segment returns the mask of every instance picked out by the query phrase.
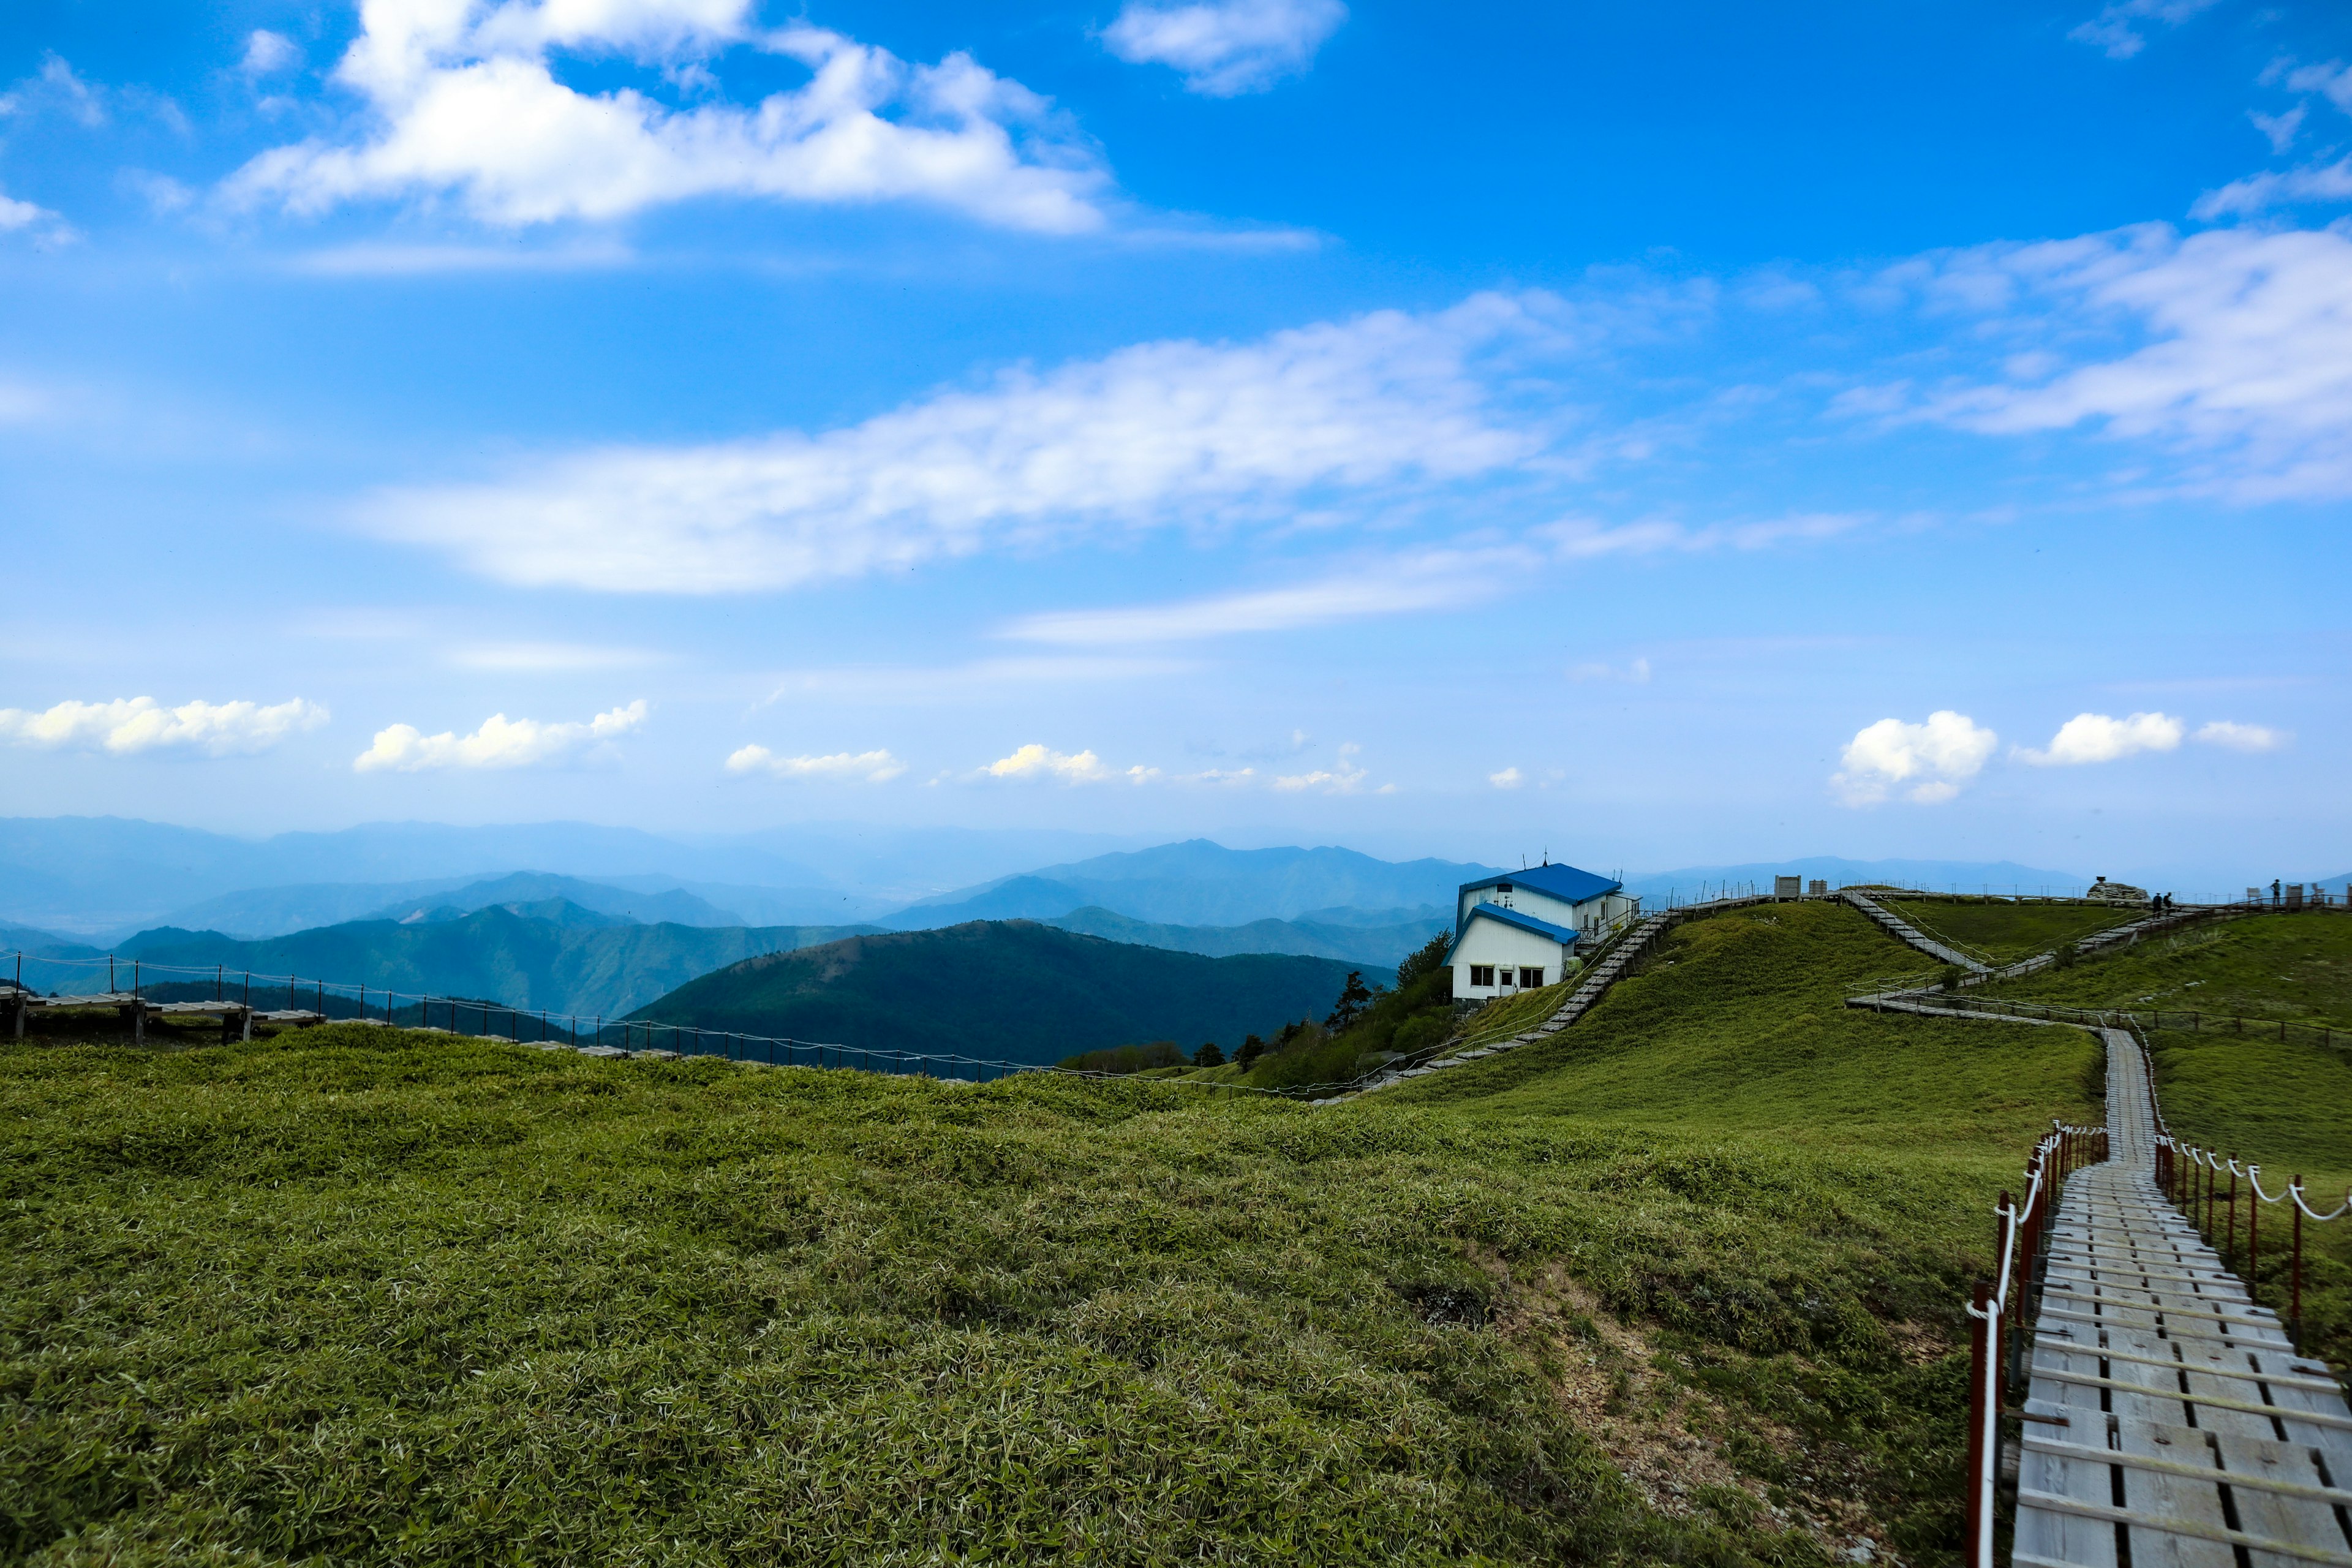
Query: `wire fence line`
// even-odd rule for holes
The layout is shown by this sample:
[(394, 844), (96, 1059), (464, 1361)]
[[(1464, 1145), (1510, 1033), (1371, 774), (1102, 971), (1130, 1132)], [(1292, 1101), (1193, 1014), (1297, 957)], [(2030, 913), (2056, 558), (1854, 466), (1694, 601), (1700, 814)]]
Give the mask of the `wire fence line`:
[(2314, 1044), (2336, 1050), (2352, 1049), (2352, 1029), (2292, 1020), (2263, 1019), (2192, 1009), (2093, 1007), (2000, 998), (1978, 992), (1944, 990), (1937, 979), (1915, 975), (1873, 982), (1848, 994), (1848, 1005), (1906, 1011), (1923, 1003), (1938, 1009), (2100, 1027), (2127, 1027), (2150, 1032), (2168, 1031), (2221, 1034), (2235, 1037)]

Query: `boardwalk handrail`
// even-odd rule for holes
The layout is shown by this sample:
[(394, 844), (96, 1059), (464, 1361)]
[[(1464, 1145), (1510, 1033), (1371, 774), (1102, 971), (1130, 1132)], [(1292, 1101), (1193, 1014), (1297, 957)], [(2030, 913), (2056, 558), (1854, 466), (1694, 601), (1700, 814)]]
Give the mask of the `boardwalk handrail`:
[[(2298, 1352), (2302, 1351), (2303, 1220), (2328, 1224), (2352, 1213), (2352, 1190), (2347, 1190), (2345, 1202), (2324, 1213), (2310, 1207), (2302, 1174), (2296, 1173), (2274, 1194), (2262, 1191), (2259, 1163), (2241, 1163), (2235, 1154), (2225, 1154), (2161, 1132), (2157, 1139), (2158, 1180), (2168, 1199), (2183, 1211), (2234, 1271), (2238, 1266), (2237, 1215), (2240, 1179), (2246, 1184), (2247, 1232), (2243, 1270), (2250, 1294), (2258, 1282), (2256, 1271), (2261, 1253), (2260, 1205), (2292, 1204), (2288, 1326), (2290, 1338)], [(2230, 1178), (2227, 1191), (2221, 1190), (2220, 1179), (2225, 1173)]]
[[(1993, 1514), (2004, 1385), (2017, 1382), (2027, 1301), (2049, 1214), (2065, 1177), (2078, 1167), (2106, 1156), (2107, 1128), (2072, 1125), (2053, 1119), (2052, 1131), (2042, 1136), (2029, 1157), (2024, 1173), (2025, 1196), (2021, 1205), (2004, 1189), (1994, 1209), (1998, 1258), (1992, 1279), (1976, 1281), (1966, 1311), (1970, 1321), (1970, 1389), (1966, 1473), (1969, 1479), (1964, 1559), (1973, 1568), (1992, 1568)], [(2007, 1337), (2011, 1349), (2004, 1373), (2003, 1319), (2016, 1320)]]

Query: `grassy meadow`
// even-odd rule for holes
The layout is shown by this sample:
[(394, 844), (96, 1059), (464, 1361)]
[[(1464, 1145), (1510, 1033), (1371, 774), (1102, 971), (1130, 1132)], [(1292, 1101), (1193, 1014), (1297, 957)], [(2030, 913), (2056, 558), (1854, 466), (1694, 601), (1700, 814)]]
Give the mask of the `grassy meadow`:
[(2134, 944), (2115, 954), (2000, 984), (1999, 995), (2083, 1005), (2199, 1011), (2266, 1020), (2315, 1023), (2352, 1030), (2352, 916), (2315, 911), (2253, 915), (2200, 923)]
[(2140, 917), (2141, 910), (2073, 903), (2020, 903), (2001, 900), (1885, 898), (1875, 901), (1923, 933), (1997, 964), (2011, 963)]
[(1685, 925), (1585, 1020), (1558, 1038), (1329, 1109), (1174, 1082), (1019, 1078), (977, 1086), (703, 1061), (606, 1060), (346, 1024), (225, 1047), (160, 1028), (143, 1049), (93, 1033), (0, 1045), (0, 1177), (11, 1269), (0, 1301), (0, 1555), (43, 1564), (182, 1562), (1108, 1563), (1315, 1561), (1811, 1563), (1863, 1539), (1918, 1564), (1953, 1559), (1964, 1374), (1958, 1302), (1990, 1252), (1989, 1206), (2048, 1117), (2095, 1111), (2098, 1054), (2076, 1030), (1881, 1017), (1839, 1005), (1847, 982), (1899, 964), (1901, 950), (1842, 905), (1738, 910)]

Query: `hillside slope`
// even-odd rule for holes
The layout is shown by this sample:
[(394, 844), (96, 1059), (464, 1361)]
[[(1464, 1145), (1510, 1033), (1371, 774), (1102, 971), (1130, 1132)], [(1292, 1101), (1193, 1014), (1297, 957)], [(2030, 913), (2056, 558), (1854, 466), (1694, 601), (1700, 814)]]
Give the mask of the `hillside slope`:
[(2352, 1029), (2352, 918), (2336, 913), (2263, 914), (2195, 924), (2065, 970), (2053, 969), (1997, 984), (1999, 995), (2084, 1005), (2193, 1010), (2260, 1018), (2303, 1020)]
[[(2084, 1110), (2078, 1036), (1996, 1024), (1924, 1053), (1906, 1034), (1819, 1033), (1816, 1002), (1883, 937), (1808, 908), (1792, 921), (1693, 929), (1682, 952), (1625, 989), (1609, 1068), (1559, 1094), (1465, 1068), (1456, 1104), (1379, 1096), (1326, 1110), (1171, 1085), (1020, 1078), (978, 1086), (717, 1062), (595, 1061), (483, 1041), (341, 1026), (246, 1044), (0, 1041), (0, 1240), (23, 1265), (0, 1279), (0, 1398), (21, 1409), (0, 1553), (142, 1562), (201, 1553), (351, 1560), (1691, 1563), (1740, 1568), (1837, 1561), (1861, 1542), (1925, 1566), (1951, 1561), (1964, 1386), (1958, 1300), (1984, 1258), (1984, 1209), (2046, 1117)], [(1773, 1039), (1749, 1075), (1713, 984), (1742, 988)], [(936, 957), (949, 933), (864, 938), (860, 949)], [(1015, 937), (1099, 961), (1113, 944), (1017, 926)]]
[(1139, 1041), (1173, 1040), (1188, 1049), (1211, 1040), (1232, 1049), (1247, 1032), (1270, 1033), (1286, 1021), (1328, 1012), (1353, 966), (1345, 962), (1299, 955), (1256, 954), (1215, 958), (1111, 942), (1028, 921), (971, 922), (940, 931), (876, 934), (751, 959), (691, 982), (637, 1011), (638, 1017), (710, 1029), (915, 1051), (931, 1051), (1044, 1065), (1084, 1050)]
[[(747, 957), (834, 940), (856, 927), (708, 928), (669, 924), (621, 924), (590, 913), (587, 924), (531, 918), (495, 906), (458, 919), (405, 924), (386, 921), (352, 922), (257, 941), (163, 929), (143, 933), (117, 951), (158, 964), (207, 966), (357, 983), (408, 993), (486, 999), (519, 1008), (617, 1016), (698, 975)], [(53, 975), (39, 981), (44, 988), (59, 988)]]

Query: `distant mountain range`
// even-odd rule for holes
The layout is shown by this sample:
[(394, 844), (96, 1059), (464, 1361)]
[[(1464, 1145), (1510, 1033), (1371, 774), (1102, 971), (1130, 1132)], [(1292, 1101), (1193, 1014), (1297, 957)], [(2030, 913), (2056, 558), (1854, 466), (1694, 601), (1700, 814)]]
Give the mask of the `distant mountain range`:
[[(1055, 830), (887, 829), (858, 824), (821, 824), (742, 835), (665, 836), (593, 824), (547, 823), (462, 826), (416, 822), (368, 824), (329, 833), (288, 833), (254, 840), (131, 818), (0, 818), (0, 922), (106, 939), (164, 922), (265, 935), (350, 920), (388, 903), (529, 868), (646, 891), (684, 889), (751, 921), (781, 922), (859, 920), (938, 890), (1011, 873), (1040, 862), (1133, 843), (1113, 836)], [(211, 908), (226, 895), (268, 892), (268, 898)], [(363, 904), (324, 889), (364, 884)]]
[(1188, 1051), (1209, 1040), (1231, 1051), (1247, 1033), (1269, 1035), (1287, 1020), (1328, 1014), (1353, 964), (1318, 957), (1262, 954), (1217, 958), (1118, 943), (1026, 921), (966, 923), (938, 930), (866, 935), (748, 960), (693, 981), (638, 1010), (635, 1016), (714, 1030), (1045, 1065), (1075, 1053), (1120, 1044), (1171, 1039)]
[(973, 920), (1051, 919), (1090, 906), (1109, 910), (1142, 921), (1192, 926), (1232, 926), (1266, 919), (1287, 920), (1339, 907), (1413, 914), (1433, 906), (1451, 913), (1459, 884), (1490, 875), (1496, 868), (1433, 859), (1392, 863), (1338, 847), (1234, 850), (1201, 838), (1139, 851), (1117, 853), (1000, 879), (919, 902), (876, 921), (898, 929), (929, 929)]
[(1440, 931), (1451, 931), (1453, 911), (1430, 907), (1422, 918), (1394, 923), (1366, 925), (1306, 920), (1289, 921), (1263, 920), (1235, 926), (1188, 926), (1144, 921), (1108, 910), (1088, 906), (1042, 922), (1059, 929), (1122, 942), (1213, 956), (1255, 953), (1305, 954), (1341, 960), (1366, 967), (1369, 978), (1377, 980)]
[[(418, 994), (485, 999), (524, 1009), (619, 1016), (689, 980), (746, 957), (831, 941), (870, 927), (699, 928), (668, 923), (625, 923), (563, 900), (514, 907), (499, 906), (408, 924), (389, 921), (354, 921), (257, 942), (163, 927), (114, 947), (120, 985), (132, 983), (129, 961), (139, 960), (148, 983), (180, 979), (170, 968), (222, 968), (233, 984), (246, 972), (281, 979), (289, 974)], [(57, 960), (98, 956), (86, 948), (25, 964), (25, 982), (39, 989), (74, 991), (95, 988), (97, 969)]]
[(1625, 879), (1628, 890), (1653, 900), (1673, 894), (1686, 898), (1725, 884), (1752, 884), (1768, 893), (1777, 874), (1824, 879), (1832, 887), (1882, 881), (1936, 889), (2074, 895), (2094, 879), (2074, 873), (2032, 868), (2008, 861), (1982, 862), (1899, 858), (1867, 861), (1818, 856), (1793, 858), (1781, 861), (1690, 867), (1667, 871), (1637, 873)]

